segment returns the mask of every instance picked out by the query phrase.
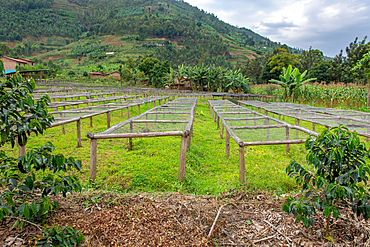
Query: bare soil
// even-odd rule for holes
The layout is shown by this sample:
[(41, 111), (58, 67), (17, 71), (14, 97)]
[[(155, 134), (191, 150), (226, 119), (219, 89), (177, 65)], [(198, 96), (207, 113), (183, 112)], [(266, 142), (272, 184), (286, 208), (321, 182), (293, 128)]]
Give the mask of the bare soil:
[[(60, 203), (60, 209), (52, 213), (44, 224), (50, 225), (70, 226), (81, 231), (85, 237), (84, 246), (370, 246), (370, 224), (358, 218), (348, 210), (343, 210), (338, 219), (331, 219), (330, 226), (330, 241), (324, 238), (323, 230), (326, 223), (324, 217), (319, 217), (314, 228), (306, 229), (301, 223), (295, 224), (293, 216), (281, 211), (281, 205), (285, 200), (284, 196), (278, 198), (267, 193), (257, 194), (234, 191), (223, 193), (221, 197), (209, 197), (175, 193), (147, 194), (118, 194), (102, 192), (87, 192), (65, 198), (60, 197), (54, 198)], [(2, 221), (0, 225), (0, 246), (33, 246), (41, 234), (37, 227), (28, 224), (22, 231), (18, 228), (10, 230), (14, 220), (8, 219)]]
[(110, 44), (116, 46), (120, 46), (122, 43), (122, 41), (117, 40), (117, 37), (111, 37), (107, 39), (102, 42), (101, 45)]

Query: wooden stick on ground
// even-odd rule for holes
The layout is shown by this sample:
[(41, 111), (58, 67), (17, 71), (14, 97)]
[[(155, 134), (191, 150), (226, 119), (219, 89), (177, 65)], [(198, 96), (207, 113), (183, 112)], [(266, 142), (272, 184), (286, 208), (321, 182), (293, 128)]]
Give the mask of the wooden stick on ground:
[(269, 225), (274, 229), (282, 236), (286, 239), (288, 243), (292, 242), (292, 240), (285, 235), (286, 234), (281, 233), (277, 227), (273, 225), (269, 222), (266, 220), (262, 220)]
[(215, 219), (213, 223), (207, 238), (210, 238), (211, 237), (216, 223), (220, 215), (221, 211), (224, 206), (223, 204), (219, 209)]

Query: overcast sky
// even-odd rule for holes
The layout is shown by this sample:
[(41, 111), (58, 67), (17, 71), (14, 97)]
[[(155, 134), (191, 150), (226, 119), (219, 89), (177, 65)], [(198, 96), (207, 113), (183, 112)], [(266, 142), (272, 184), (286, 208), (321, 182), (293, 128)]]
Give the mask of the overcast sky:
[(370, 35), (370, 1), (366, 0), (268, 0), (184, 0), (188, 3), (210, 13), (214, 13), (217, 17), (225, 22), (236, 26), (248, 28), (257, 33), (270, 39), (270, 40), (291, 46), (308, 50), (311, 45), (315, 49), (323, 51), (326, 56), (334, 57), (341, 49), (345, 50), (349, 43), (354, 41), (357, 36), (360, 41), (367, 35)]

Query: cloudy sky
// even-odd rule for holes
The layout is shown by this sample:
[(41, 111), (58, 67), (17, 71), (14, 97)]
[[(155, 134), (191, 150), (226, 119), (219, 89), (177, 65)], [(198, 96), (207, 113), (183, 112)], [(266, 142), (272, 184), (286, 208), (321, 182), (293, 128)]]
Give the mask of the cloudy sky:
[(284, 43), (290, 46), (308, 50), (311, 45), (315, 49), (323, 51), (326, 56), (334, 56), (339, 53), (341, 49), (345, 50), (346, 47), (358, 37), (360, 41), (367, 35), (370, 35), (370, 1), (366, 0), (256, 0), (184, 0), (188, 3), (210, 13), (214, 13), (218, 18), (230, 24), (251, 29), (261, 35), (267, 37), (273, 41)]

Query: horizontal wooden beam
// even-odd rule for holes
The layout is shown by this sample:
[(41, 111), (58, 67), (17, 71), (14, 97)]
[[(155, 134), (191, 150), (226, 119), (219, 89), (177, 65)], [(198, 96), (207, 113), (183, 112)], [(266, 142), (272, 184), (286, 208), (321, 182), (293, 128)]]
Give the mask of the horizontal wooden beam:
[(160, 132), (140, 133), (127, 133), (107, 134), (101, 134), (87, 133), (87, 137), (91, 139), (105, 139), (124, 138), (137, 138), (154, 137), (173, 136), (182, 136), (184, 132), (180, 131), (169, 131), (167, 132)]

